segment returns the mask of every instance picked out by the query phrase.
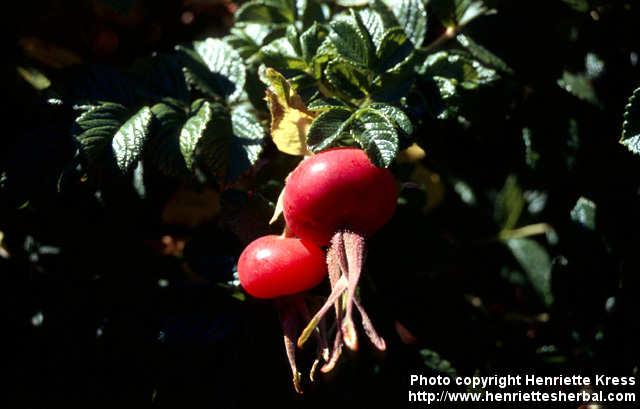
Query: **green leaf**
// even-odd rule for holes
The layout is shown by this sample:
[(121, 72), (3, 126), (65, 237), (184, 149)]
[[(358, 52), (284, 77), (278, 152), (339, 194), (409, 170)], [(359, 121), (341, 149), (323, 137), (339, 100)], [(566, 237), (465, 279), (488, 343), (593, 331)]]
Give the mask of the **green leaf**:
[(187, 168), (184, 160), (180, 152), (180, 133), (183, 125), (187, 117), (186, 112), (186, 107), (176, 101), (170, 100), (165, 100), (162, 102), (158, 103), (151, 107), (152, 112), (156, 123), (155, 128), (156, 129), (154, 137), (149, 142), (149, 150), (148, 161), (152, 163), (162, 173), (167, 176), (178, 177), (187, 175)]
[(150, 108), (145, 106), (123, 124), (114, 135), (112, 142), (112, 147), (115, 157), (117, 166), (124, 172), (130, 170), (133, 164), (139, 159), (147, 139), (152, 118), (152, 113)]
[(506, 180), (504, 186), (497, 196), (495, 202), (495, 217), (496, 221), (501, 227), (501, 231), (510, 230), (515, 228), (520, 218), (526, 202), (522, 190), (518, 184), (517, 179), (514, 175), (509, 175)]
[(285, 7), (280, 7), (272, 2), (258, 0), (246, 3), (237, 10), (235, 17), (236, 22), (245, 22), (260, 23), (266, 25), (282, 23), (291, 23), (294, 19), (292, 12), (292, 10)]
[(335, 89), (338, 93), (343, 94), (349, 97), (358, 99), (363, 97), (368, 94), (368, 90), (371, 84), (368, 73), (362, 68), (357, 66), (346, 60), (338, 58), (330, 61), (325, 70), (325, 75), (328, 81)]
[(396, 18), (399, 25), (403, 30), (416, 48), (421, 46), (424, 40), (427, 28), (427, 14), (422, 0), (382, 0), (385, 5), (392, 11)]
[(374, 80), (371, 93), (373, 99), (382, 102), (395, 102), (406, 96), (414, 82), (416, 77), (415, 62), (415, 52), (409, 56), (409, 57), (399, 64), (383, 73), (377, 76)]
[(436, 352), (432, 350), (428, 349), (423, 349), (419, 351), (425, 365), (430, 369), (438, 373), (443, 374), (450, 377), (455, 377), (457, 373), (456, 369), (453, 367), (449, 361), (443, 358)]
[(257, 61), (257, 55), (262, 47), (275, 39), (281, 37), (286, 29), (286, 25), (269, 26), (256, 23), (245, 23), (234, 26), (230, 30), (230, 34), (222, 39), (235, 49), (244, 60), (247, 65), (251, 65)]
[(451, 53), (446, 51), (442, 51), (428, 56), (419, 72), (434, 79), (439, 87), (441, 95), (445, 99), (456, 96), (460, 89), (465, 90), (472, 90), (495, 82), (499, 77), (495, 70), (487, 67), (476, 61), (462, 55)]
[[(358, 13), (363, 25), (371, 37), (371, 38), (376, 49), (378, 49), (383, 36), (389, 27), (382, 16), (379, 11), (372, 8), (362, 8)], [(387, 9), (386, 11), (392, 15)], [(389, 25), (395, 25), (394, 23)]]
[(155, 100), (168, 97), (183, 101), (188, 101), (190, 97), (188, 84), (182, 69), (183, 65), (179, 55), (175, 53), (158, 53), (149, 57), (137, 60), (130, 71), (134, 79), (143, 86), (144, 93), (148, 95), (148, 99)]
[(414, 49), (413, 45), (409, 40), (402, 28), (396, 27), (385, 32), (381, 40), (379, 48), (377, 50), (377, 55), (379, 63), (379, 71), (384, 72), (397, 66), (406, 61), (411, 55)]
[(233, 49), (230, 45), (219, 39), (207, 38), (206, 40), (194, 42), (194, 49), (211, 72), (215, 74), (217, 85), (223, 95), (230, 102), (235, 102), (242, 96), (246, 79), (246, 73), (243, 61), (237, 51)]
[(301, 54), (303, 58), (307, 63), (311, 63), (317, 52), (327, 35), (327, 30), (315, 22), (311, 27), (300, 35)]
[(229, 161), (227, 167), (227, 181), (232, 182), (237, 179), (256, 163), (263, 148), (263, 142), (266, 135), (264, 129), (254, 111), (253, 107), (248, 104), (242, 104), (233, 108), (231, 112), (231, 117), (233, 136), (229, 146)]
[(333, 107), (325, 111), (315, 118), (310, 127), (307, 136), (307, 143), (310, 149), (314, 152), (319, 152), (331, 146), (343, 136), (344, 136), (348, 126), (350, 125), (350, 118), (352, 113), (349, 109), (340, 107)]
[(495, 10), (489, 9), (483, 0), (431, 0), (430, 5), (436, 13), (443, 24), (448, 27), (461, 27), (466, 25), (476, 18), (480, 16), (492, 13)]
[(622, 136), (620, 140), (620, 143), (625, 146), (633, 153), (640, 154), (640, 87), (633, 92), (633, 93), (629, 99), (624, 111), (624, 121), (622, 127)]
[(588, 0), (562, 0), (563, 2), (576, 11), (584, 13), (585, 12), (589, 11), (591, 7)]
[(47, 88), (51, 85), (51, 81), (40, 71), (33, 67), (26, 67), (18, 66), (16, 68), (19, 75), (34, 88), (37, 90), (43, 90)]
[(330, 23), (330, 27), (329, 38), (335, 47), (338, 53), (344, 58), (363, 67), (368, 67), (373, 58), (372, 57), (374, 49), (372, 41), (356, 14), (353, 13), (348, 16), (340, 16)]
[(512, 74), (513, 70), (501, 59), (490, 51), (474, 41), (472, 38), (463, 33), (459, 33), (456, 37), (457, 42), (469, 52), (474, 57), (487, 66), (497, 69), (506, 73)]
[(337, 5), (344, 7), (356, 7), (363, 6), (368, 4), (370, 0), (335, 0)]
[(89, 160), (89, 166), (99, 166), (104, 163), (105, 158), (109, 150), (109, 144), (113, 137), (127, 117), (127, 109), (122, 105), (115, 103), (105, 102), (98, 105), (91, 106), (75, 120), (75, 137), (80, 142), (82, 150)]
[(588, 77), (584, 74), (575, 74), (564, 70), (562, 78), (559, 79), (557, 84), (565, 90), (578, 98), (596, 105), (600, 104), (592, 84)]
[(553, 303), (553, 296), (551, 292), (551, 260), (545, 248), (535, 241), (527, 238), (516, 238), (505, 241), (511, 251), (514, 257), (522, 267), (533, 287), (547, 307)]
[(407, 115), (405, 114), (403, 110), (399, 108), (392, 105), (381, 103), (373, 103), (369, 106), (385, 115), (388, 119), (392, 121), (396, 127), (400, 129), (404, 134), (409, 135), (413, 134), (413, 126), (411, 121)]
[(261, 60), (267, 67), (273, 68), (279, 71), (304, 71), (308, 64), (299, 56), (287, 38), (280, 38), (263, 47), (260, 51), (262, 57)]
[(581, 225), (590, 230), (595, 230), (596, 226), (596, 204), (592, 201), (584, 197), (580, 197), (577, 201), (574, 207), (571, 211), (571, 220)]
[(312, 111), (322, 111), (336, 107), (342, 107), (346, 108), (348, 106), (343, 102), (334, 98), (317, 98), (309, 102), (307, 108)]
[(354, 139), (367, 153), (372, 162), (381, 167), (388, 167), (392, 163), (396, 156), (398, 151), (398, 136), (394, 126), (388, 118), (383, 114), (373, 109), (367, 108), (357, 111), (351, 130), (351, 134)]
[[(189, 169), (195, 168), (198, 154), (202, 154), (202, 146), (206, 140), (212, 141), (219, 138), (224, 133), (231, 133), (230, 123), (225, 109), (220, 104), (212, 103), (208, 101), (198, 100), (191, 106), (194, 113), (185, 123), (180, 134), (180, 150), (186, 164)], [(219, 176), (226, 153), (216, 149), (207, 151), (204, 155), (207, 159), (206, 165), (216, 174)], [(213, 143), (209, 145), (216, 147)]]
[(311, 27), (315, 24), (324, 22), (327, 18), (329, 14), (329, 9), (327, 5), (315, 0), (297, 0), (296, 3), (297, 20), (298, 28), (302, 29)]
[(203, 169), (206, 174), (214, 176), (221, 184), (233, 183), (255, 163), (262, 150), (262, 143), (265, 133), (257, 118), (248, 104), (242, 104), (235, 107), (230, 114), (221, 104), (201, 100), (194, 102), (192, 109), (194, 113), (187, 121), (180, 132), (180, 150), (188, 167)]

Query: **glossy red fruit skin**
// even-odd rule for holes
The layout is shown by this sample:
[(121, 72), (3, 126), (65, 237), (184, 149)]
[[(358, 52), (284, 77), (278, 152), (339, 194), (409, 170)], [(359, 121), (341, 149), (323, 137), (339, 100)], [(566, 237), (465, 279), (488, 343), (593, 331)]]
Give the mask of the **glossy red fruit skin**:
[(299, 293), (312, 288), (319, 284), (327, 274), (327, 269), (324, 251), (314, 244), (297, 238), (289, 238), (273, 235), (268, 235), (256, 239), (245, 248), (239, 259), (237, 268), (240, 282), (245, 291), (256, 298), (269, 299)]
[(320, 246), (327, 245), (334, 233), (341, 229), (347, 229), (368, 237), (389, 221), (395, 211), (397, 198), (397, 188), (393, 176), (389, 170), (375, 166), (361, 149), (351, 148), (336, 148), (319, 153), (301, 162), (288, 178), (284, 195), (284, 215), (288, 226), (298, 237), (311, 241)]

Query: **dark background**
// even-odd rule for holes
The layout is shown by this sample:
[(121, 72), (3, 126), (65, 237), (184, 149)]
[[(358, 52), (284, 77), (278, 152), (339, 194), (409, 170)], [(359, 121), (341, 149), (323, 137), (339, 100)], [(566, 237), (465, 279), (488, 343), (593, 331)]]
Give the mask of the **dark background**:
[[(569, 2), (494, 1), (498, 14), (477, 19), (467, 28), (476, 40), (505, 60), (514, 71), (495, 89), (465, 106), (471, 128), (452, 121), (425, 121), (416, 133), (428, 154), (421, 164), (441, 176), (442, 197), (434, 208), (424, 209), (424, 190), (407, 188), (395, 219), (371, 240), (363, 299), (390, 348), (382, 355), (365, 346), (356, 354), (348, 354), (331, 376), (323, 377), (300, 398), (292, 391), (275, 311), (269, 302), (239, 300), (218, 283), (231, 281), (236, 258), (248, 240), (268, 231), (269, 208), (250, 194), (255, 190), (272, 202), (277, 194), (268, 182), (283, 176), (296, 164), (267, 145), (261, 170), (242, 188), (221, 193), (222, 211), (212, 219), (211, 203), (166, 210), (178, 186), (157, 187), (152, 198), (139, 202), (126, 193), (100, 197), (80, 184), (58, 193), (58, 177), (73, 159), (72, 113), (46, 103), (48, 93), (36, 90), (17, 73), (16, 67), (35, 67), (55, 80), (72, 81), (128, 66), (137, 58), (194, 39), (225, 34), (232, 21), (233, 4), (220, 1), (48, 1), (3, 5), (7, 44), (2, 71), (5, 129), (0, 140), (0, 226), (10, 258), (0, 257), (0, 325), (5, 343), (0, 352), (0, 367), (4, 373), (0, 398), (9, 407), (39, 408), (62, 404), (112, 408), (117, 404), (165, 407), (253, 407), (270, 403), (285, 407), (321, 407), (348, 402), (361, 407), (384, 404), (399, 408), (406, 401), (409, 373), (439, 374), (455, 370), (459, 375), (510, 373), (638, 375), (638, 296), (640, 213), (640, 159), (619, 144), (624, 106), (640, 80), (640, 7), (633, 1), (592, 1), (587, 12), (574, 9)], [(536, 236), (552, 259), (552, 306), (542, 304), (507, 247), (494, 238), (501, 228), (494, 215), (499, 192), (509, 175), (515, 175), (522, 190), (545, 195), (544, 209), (523, 215), (521, 224), (544, 222), (552, 226), (559, 239), (554, 244)], [(588, 79), (598, 101), (583, 101), (557, 85), (564, 72), (584, 73), (586, 53), (594, 53), (604, 65), (602, 71)], [(571, 220), (570, 212), (581, 195), (597, 204), (595, 230)], [(455, 182), (462, 180), (474, 187), (478, 204), (467, 206), (455, 192)], [(530, 129), (539, 162), (529, 167), (521, 129)], [(431, 17), (428, 38), (435, 39), (444, 29)], [(395, 170), (401, 180), (411, 171), (400, 164)], [(434, 351), (448, 363), (431, 357), (425, 350)], [(195, 222), (180, 221), (196, 212)]]

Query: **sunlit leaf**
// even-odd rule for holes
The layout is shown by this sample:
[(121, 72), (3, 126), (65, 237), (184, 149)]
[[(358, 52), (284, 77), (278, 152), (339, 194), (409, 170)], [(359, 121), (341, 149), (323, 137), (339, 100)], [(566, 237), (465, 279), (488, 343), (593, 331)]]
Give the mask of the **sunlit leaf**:
[(547, 307), (553, 303), (553, 295), (551, 292), (551, 259), (549, 255), (542, 245), (531, 239), (525, 238), (508, 239), (506, 243), (515, 258), (521, 265), (533, 287)]
[(420, 47), (423, 43), (427, 28), (427, 14), (422, 0), (382, 0), (385, 5), (393, 12), (399, 25), (404, 31), (415, 47)]
[(193, 42), (194, 49), (212, 73), (216, 74), (217, 86), (224, 96), (231, 102), (238, 100), (243, 93), (246, 76), (245, 67), (242, 59), (236, 50), (220, 39), (208, 38), (206, 40)]
[(640, 87), (633, 92), (633, 93), (625, 107), (624, 116), (624, 120), (622, 128), (622, 135), (620, 143), (627, 147), (632, 153), (640, 154)]
[(381, 167), (389, 167), (397, 155), (398, 149), (398, 136), (394, 126), (386, 116), (379, 112), (373, 109), (363, 109), (357, 113), (351, 129), (351, 135), (367, 153), (370, 159), (376, 164)]
[(320, 114), (313, 122), (309, 130), (307, 137), (307, 142), (312, 151), (317, 152), (327, 148), (344, 136), (350, 123), (348, 121), (352, 113), (349, 109), (342, 107), (332, 107)]
[(339, 54), (345, 59), (357, 64), (367, 67), (373, 60), (374, 47), (371, 38), (356, 14), (353, 13), (348, 16), (341, 16), (330, 23), (330, 29), (329, 37)]
[(306, 136), (310, 126), (313, 121), (313, 114), (308, 110), (300, 97), (285, 78), (280, 73), (268, 67), (264, 72), (263, 76), (268, 85), (267, 94), (267, 101), (271, 115), (271, 135), (275, 144), (279, 150), (285, 153), (293, 155), (304, 155), (308, 154), (309, 150), (306, 143)]
[(584, 197), (580, 197), (576, 203), (570, 214), (573, 221), (581, 225), (590, 230), (595, 230), (596, 226), (596, 204), (592, 201)]
[(145, 106), (123, 124), (114, 135), (112, 142), (112, 147), (115, 157), (117, 166), (124, 172), (130, 170), (132, 166), (139, 158), (142, 152), (146, 140), (149, 134), (149, 129), (152, 118), (152, 113), (150, 108)]
[(560, 87), (582, 100), (589, 102), (595, 105), (599, 105), (599, 101), (592, 84), (588, 77), (584, 74), (575, 74), (564, 70), (562, 77), (557, 82)]

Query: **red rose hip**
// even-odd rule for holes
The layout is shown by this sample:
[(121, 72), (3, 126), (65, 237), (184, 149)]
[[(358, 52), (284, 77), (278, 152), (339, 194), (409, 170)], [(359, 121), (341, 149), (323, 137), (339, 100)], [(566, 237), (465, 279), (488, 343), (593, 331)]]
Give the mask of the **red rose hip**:
[(240, 256), (238, 263), (238, 273), (241, 285), (247, 293), (257, 298), (269, 299), (299, 293), (309, 289), (319, 284), (327, 274), (325, 255), (323, 251), (313, 243), (296, 238), (289, 238), (273, 235), (258, 238), (247, 246)]
[(395, 181), (389, 170), (377, 167), (369, 159), (364, 151), (354, 148), (337, 148), (319, 153), (301, 162), (288, 178), (284, 194), (284, 215), (288, 226), (298, 237), (312, 241), (321, 246), (327, 245), (338, 230), (349, 230), (366, 237), (371, 235), (385, 224), (392, 216), (396, 208), (397, 192)]

